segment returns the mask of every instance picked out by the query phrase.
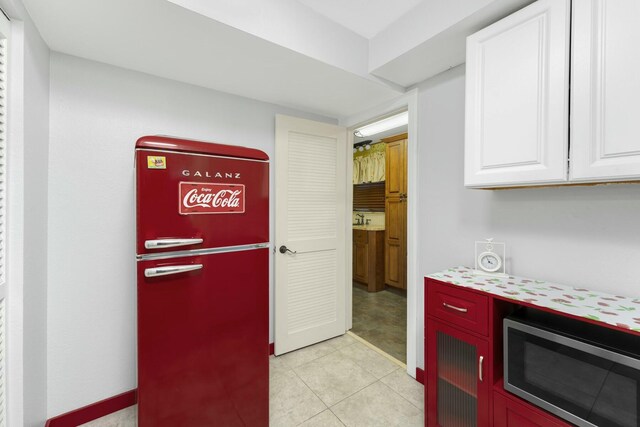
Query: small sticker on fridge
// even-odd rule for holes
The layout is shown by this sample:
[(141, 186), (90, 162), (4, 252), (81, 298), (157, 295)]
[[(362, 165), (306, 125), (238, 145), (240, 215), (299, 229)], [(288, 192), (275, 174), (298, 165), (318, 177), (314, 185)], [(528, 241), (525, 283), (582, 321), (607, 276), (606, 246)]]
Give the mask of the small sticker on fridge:
[(164, 156), (147, 156), (147, 160), (148, 168), (151, 169), (166, 169), (166, 157)]

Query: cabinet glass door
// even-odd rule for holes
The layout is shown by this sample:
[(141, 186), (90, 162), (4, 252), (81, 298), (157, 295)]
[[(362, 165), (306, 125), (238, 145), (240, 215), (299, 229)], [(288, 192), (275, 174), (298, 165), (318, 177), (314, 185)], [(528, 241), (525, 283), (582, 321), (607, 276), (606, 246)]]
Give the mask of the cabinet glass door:
[(429, 426), (454, 427), (471, 427), (487, 425), (488, 403), (487, 397), (489, 380), (488, 372), (487, 345), (485, 341), (438, 322), (428, 321), (428, 358), (427, 362), (428, 392), (428, 412), (427, 417)]

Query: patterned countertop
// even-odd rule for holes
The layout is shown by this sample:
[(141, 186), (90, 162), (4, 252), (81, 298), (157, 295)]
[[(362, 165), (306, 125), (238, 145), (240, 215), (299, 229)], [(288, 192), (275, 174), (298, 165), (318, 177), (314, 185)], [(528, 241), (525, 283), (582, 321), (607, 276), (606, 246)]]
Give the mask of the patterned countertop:
[(485, 292), (502, 297), (528, 303), (532, 305), (546, 308), (603, 323), (619, 328), (632, 330), (640, 333), (640, 298), (635, 298), (613, 295), (600, 292), (542, 281), (511, 276), (503, 278), (474, 274), (472, 269), (465, 267), (457, 267), (425, 276), (440, 281)]

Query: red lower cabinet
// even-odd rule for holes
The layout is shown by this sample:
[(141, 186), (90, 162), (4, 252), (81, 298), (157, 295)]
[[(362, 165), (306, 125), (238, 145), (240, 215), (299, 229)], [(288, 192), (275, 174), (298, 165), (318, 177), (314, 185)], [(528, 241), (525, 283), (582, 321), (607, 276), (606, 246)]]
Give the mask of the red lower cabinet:
[[(538, 306), (528, 305), (527, 300), (517, 301), (480, 290), (425, 277), (425, 375), (425, 426), (432, 427), (572, 427), (573, 425), (553, 414), (505, 390), (503, 384), (505, 334), (504, 319), (524, 307), (528, 310), (542, 310)], [(624, 414), (635, 417), (637, 406), (616, 402)], [(514, 355), (526, 353), (526, 349), (515, 346), (514, 341), (510, 341), (511, 345), (509, 355), (518, 360)], [(633, 392), (626, 392), (624, 387), (622, 394), (630, 395), (632, 400), (636, 398), (635, 385), (629, 388)], [(533, 365), (537, 362), (536, 352), (529, 355)], [(570, 380), (565, 380), (566, 386), (578, 391), (575, 385), (569, 384)], [(555, 353), (560, 361), (564, 350), (559, 349)], [(523, 366), (518, 368), (526, 377), (528, 368)], [(554, 311), (554, 315), (572, 317), (568, 314)], [(628, 375), (629, 381), (635, 381), (636, 373)], [(466, 285), (473, 276), (463, 276)], [(585, 367), (580, 367), (585, 376), (590, 374)], [(443, 276), (453, 280), (457, 279), (445, 272)], [(635, 420), (628, 425), (636, 426)], [(498, 279), (485, 279), (490, 282)]]
[(490, 380), (488, 369), (490, 365), (487, 341), (435, 320), (428, 319), (426, 332), (427, 352), (426, 377), (427, 381), (426, 424), (430, 426), (453, 427), (480, 427), (489, 426), (489, 402)]
[(493, 394), (494, 422), (494, 427), (569, 427), (572, 425), (563, 422), (552, 416), (548, 415), (544, 412), (518, 400), (506, 396), (497, 392)]
[(514, 309), (509, 303), (493, 301), (490, 297), (477, 292), (426, 279), (425, 302), (425, 426), (432, 427), (567, 427), (572, 426), (552, 415), (504, 391), (500, 381), (502, 366), (502, 318)]

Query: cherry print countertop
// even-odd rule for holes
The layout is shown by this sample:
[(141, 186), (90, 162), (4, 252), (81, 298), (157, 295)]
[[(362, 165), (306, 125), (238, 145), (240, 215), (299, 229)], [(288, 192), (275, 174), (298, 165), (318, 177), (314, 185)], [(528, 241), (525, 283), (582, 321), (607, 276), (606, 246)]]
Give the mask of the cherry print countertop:
[(617, 296), (600, 292), (542, 281), (511, 276), (504, 278), (474, 274), (472, 269), (465, 267), (456, 267), (441, 272), (430, 274), (425, 277), (451, 284), (473, 289), (491, 294), (572, 315), (589, 319), (623, 329), (629, 329), (640, 333), (640, 298)]

